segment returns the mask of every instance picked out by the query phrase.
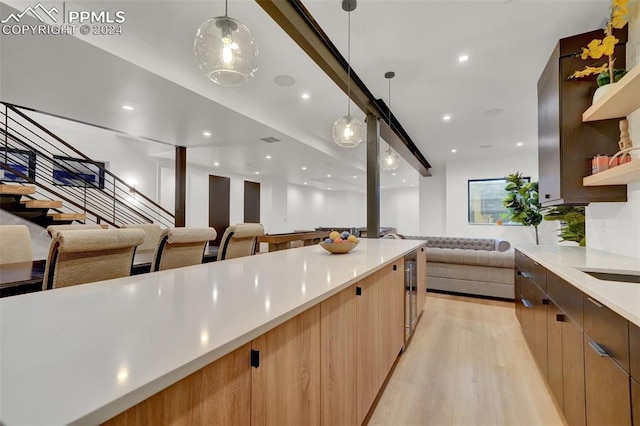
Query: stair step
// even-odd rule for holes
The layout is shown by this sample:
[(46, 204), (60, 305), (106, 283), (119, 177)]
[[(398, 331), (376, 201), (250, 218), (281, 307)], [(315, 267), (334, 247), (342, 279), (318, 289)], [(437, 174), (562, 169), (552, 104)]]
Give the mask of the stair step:
[(51, 214), (46, 215), (56, 221), (82, 221), (86, 220), (86, 215), (82, 213), (49, 213)]
[(7, 184), (0, 184), (0, 194), (13, 195), (27, 195), (36, 193), (36, 188), (32, 186), (17, 185)]
[(63, 202), (59, 200), (26, 200), (20, 202), (27, 208), (40, 209), (47, 208), (62, 208)]

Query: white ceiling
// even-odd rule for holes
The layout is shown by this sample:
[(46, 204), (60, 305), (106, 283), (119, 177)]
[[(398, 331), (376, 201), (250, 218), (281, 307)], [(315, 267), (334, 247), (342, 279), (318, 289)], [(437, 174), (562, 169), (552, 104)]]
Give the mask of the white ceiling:
[[(96, 98), (101, 107), (73, 102), (73, 97), (58, 99), (57, 107), (73, 118), (102, 125), (162, 141), (189, 145), (189, 159), (208, 166), (219, 158), (239, 173), (253, 173), (254, 166), (266, 175), (281, 176), (297, 184), (308, 178), (300, 172), (302, 164), (312, 169), (316, 187), (364, 191), (365, 144), (351, 150), (338, 149), (330, 140), (331, 123), (346, 113), (346, 97), (252, 0), (229, 0), (229, 15), (249, 26), (261, 50), (258, 74), (246, 85), (238, 88), (222, 88), (207, 80), (198, 69), (193, 53), (193, 36), (201, 21), (224, 13), (223, 1), (66, 1), (66, 9), (125, 10), (127, 19), (121, 36), (77, 37), (215, 102), (210, 106), (192, 109), (181, 106), (178, 114), (170, 107), (177, 102), (174, 88), (146, 87), (132, 72), (110, 73), (111, 68), (81, 77), (89, 84), (108, 87), (110, 75), (120, 90), (109, 92), (109, 99)], [(537, 149), (536, 82), (557, 39), (597, 28), (606, 14), (609, 0), (417, 1), (391, 1), (361, 0), (352, 15), (352, 66), (374, 95), (387, 100), (388, 89), (385, 71), (396, 71), (392, 84), (392, 111), (430, 163), (436, 167), (453, 158), (469, 158), (525, 151), (533, 154)], [(347, 16), (339, 1), (308, 1), (303, 2), (346, 58)], [(388, 187), (417, 184), (417, 173), (404, 162), (396, 176), (382, 171), (382, 184)], [(293, 76), (297, 83), (291, 87), (277, 87), (272, 78), (283, 74)], [(257, 139), (273, 135), (284, 141), (270, 148)], [(54, 82), (67, 71), (58, 67), (48, 70)], [(123, 114), (120, 104), (136, 103), (132, 114)], [(32, 103), (47, 103), (45, 99), (18, 92)], [(0, 68), (4, 76), (13, 65), (4, 59)], [(31, 2), (5, 1), (19, 10)], [(470, 55), (468, 63), (458, 64), (460, 54)], [(486, 115), (484, 111), (502, 109), (499, 115)], [(212, 138), (202, 137), (202, 130), (211, 130)], [(444, 113), (453, 116), (449, 122), (441, 121)], [(265, 154), (274, 157), (262, 166)], [(49, 104), (41, 110), (56, 113)], [(303, 92), (311, 94), (308, 100), (300, 99)], [(207, 108), (218, 108), (213, 115)], [(66, 62), (79, 59), (67, 57)]]

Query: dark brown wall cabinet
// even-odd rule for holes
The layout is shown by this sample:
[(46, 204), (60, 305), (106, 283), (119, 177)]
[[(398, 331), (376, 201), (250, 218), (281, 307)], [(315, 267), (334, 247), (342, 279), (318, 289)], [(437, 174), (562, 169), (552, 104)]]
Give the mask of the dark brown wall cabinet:
[[(590, 202), (617, 201), (627, 201), (626, 185), (583, 187), (582, 178), (591, 174), (591, 158), (598, 154), (613, 154), (618, 151), (619, 129), (617, 119), (582, 123), (582, 113), (591, 105), (596, 86), (594, 78), (568, 79), (571, 74), (587, 65), (600, 65), (604, 60), (583, 60), (577, 55), (591, 40), (603, 38), (603, 30), (597, 30), (592, 32), (561, 39), (556, 46), (538, 82), (539, 188), (540, 200), (543, 206), (566, 204), (585, 205)], [(625, 46), (627, 39), (627, 27), (614, 34), (620, 41), (616, 47), (616, 68), (625, 68)]]
[(526, 340), (541, 370), (569, 425), (574, 426), (621, 425), (640, 426), (640, 370), (640, 328), (626, 320), (597, 300), (583, 293), (575, 287), (516, 250), (516, 312)]

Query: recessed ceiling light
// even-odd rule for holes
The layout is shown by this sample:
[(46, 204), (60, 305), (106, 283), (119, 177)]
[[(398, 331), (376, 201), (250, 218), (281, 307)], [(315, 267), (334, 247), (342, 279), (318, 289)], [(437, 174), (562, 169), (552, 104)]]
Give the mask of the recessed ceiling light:
[(302, 99), (306, 99), (305, 100), (310, 98), (310, 95), (307, 93), (303, 93), (301, 96)]
[(403, 179), (403, 182), (406, 183), (406, 179)]
[(467, 55), (463, 55), (459, 56), (459, 61), (460, 63), (467, 62), (469, 60), (469, 56)]
[(307, 170), (307, 168), (308, 167), (304, 166), (300, 168), (303, 170)]
[(380, 188), (383, 189), (385, 187), (381, 185)]
[(358, 177), (354, 175), (353, 178), (356, 179)]
[(327, 178), (331, 178), (333, 176), (331, 174), (327, 174)]
[(392, 172), (392, 176), (396, 176), (396, 175), (395, 171), (393, 174)]
[(451, 151), (452, 153), (456, 153), (457, 151), (457, 149), (452, 149)]
[(302, 183), (305, 185), (307, 185), (307, 182)]
[(258, 171), (256, 171), (255, 174), (258, 175), (261, 173)]
[(287, 87), (292, 86), (294, 85), (296, 81), (292, 76), (286, 75), (279, 75), (273, 78), (273, 80), (276, 85), (283, 87)]
[(213, 166), (214, 165), (216, 167), (217, 167), (221, 164), (218, 162), (214, 162)]
[(451, 115), (444, 115), (442, 119), (443, 121), (447, 121), (451, 120)]
[(492, 109), (484, 110), (483, 115), (488, 116), (495, 116), (503, 113), (504, 111), (504, 109), (500, 108), (496, 108)]
[(329, 187), (328, 190), (331, 190), (333, 188)]
[(273, 157), (270, 155), (266, 155), (265, 159), (266, 157), (266, 159), (270, 159)]
[(517, 146), (523, 146), (523, 142), (519, 142), (518, 141)]
[(211, 132), (207, 131), (204, 131), (203, 134), (203, 136), (208, 137), (210, 137), (212, 135)]
[(135, 108), (132, 106), (128, 105), (124, 105), (123, 104), (122, 109), (130, 111), (133, 111)]
[(409, 185), (412, 187), (415, 187), (415, 185), (413, 184)]

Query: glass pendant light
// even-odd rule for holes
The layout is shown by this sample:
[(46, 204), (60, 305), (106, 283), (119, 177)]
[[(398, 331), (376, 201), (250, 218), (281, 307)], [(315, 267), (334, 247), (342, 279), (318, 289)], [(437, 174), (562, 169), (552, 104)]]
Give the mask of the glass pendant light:
[(249, 30), (244, 24), (227, 16), (227, 1), (225, 0), (225, 15), (206, 20), (198, 29), (194, 41), (194, 49), (201, 71), (214, 82), (223, 86), (239, 86), (247, 83), (257, 70), (258, 66), (258, 47)]
[[(382, 169), (386, 171), (390, 171), (395, 170), (399, 168), (400, 162), (399, 155), (389, 146), (388, 150), (382, 155), (381, 161), (381, 165)], [(391, 130), (391, 79), (396, 75), (391, 70), (390, 72), (385, 73), (385, 78), (387, 78), (389, 82), (388, 114), (388, 125)]]
[(332, 137), (334, 141), (339, 147), (350, 148), (357, 146), (363, 139), (365, 131), (364, 123), (350, 114), (350, 107), (351, 103), (350, 94), (351, 71), (350, 64), (350, 17), (351, 11), (355, 10), (356, 6), (356, 0), (343, 0), (342, 5), (343, 10), (348, 11), (348, 55), (347, 59), (348, 71), (348, 113), (336, 121), (333, 126), (332, 133)]

